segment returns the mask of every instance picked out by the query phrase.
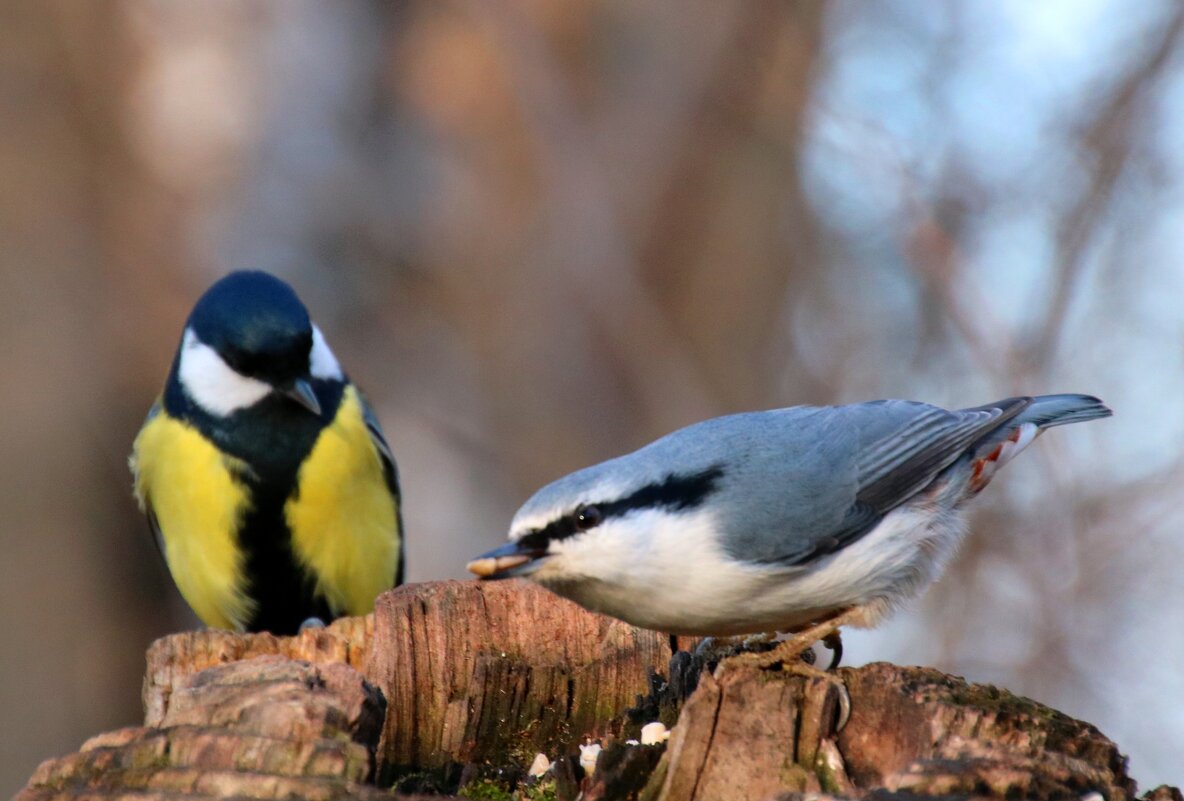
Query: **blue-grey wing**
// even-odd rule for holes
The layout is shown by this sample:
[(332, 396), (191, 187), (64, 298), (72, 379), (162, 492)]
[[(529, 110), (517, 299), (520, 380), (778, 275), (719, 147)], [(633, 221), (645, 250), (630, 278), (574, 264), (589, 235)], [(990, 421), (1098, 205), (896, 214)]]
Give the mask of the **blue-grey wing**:
[(732, 449), (726, 472), (732, 483), (725, 544), (732, 555), (746, 561), (798, 565), (841, 549), (870, 531), (885, 515), (923, 489), (979, 439), (1012, 418), (1031, 402), (1023, 397), (988, 407), (954, 411), (908, 401), (879, 401), (838, 407), (785, 409), (757, 414), (768, 416), (757, 425), (743, 425), (748, 432), (761, 432), (764, 442)]
[(1012, 398), (993, 405), (950, 412), (930, 405), (901, 401), (880, 401), (858, 406), (894, 405), (917, 408), (917, 413), (900, 427), (872, 427), (875, 435), (860, 448), (858, 468), (860, 483), (857, 499), (882, 513), (889, 511), (921, 490), (979, 439), (1014, 417), (1031, 404), (1032, 398)]

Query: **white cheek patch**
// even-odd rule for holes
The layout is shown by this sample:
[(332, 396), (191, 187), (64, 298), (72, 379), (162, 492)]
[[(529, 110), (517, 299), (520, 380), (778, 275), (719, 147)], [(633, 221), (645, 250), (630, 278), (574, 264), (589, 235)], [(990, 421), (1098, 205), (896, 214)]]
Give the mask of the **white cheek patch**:
[(271, 393), (272, 387), (266, 383), (240, 374), (227, 365), (214, 349), (200, 341), (191, 329), (187, 329), (184, 335), (179, 366), (179, 380), (187, 395), (200, 407), (211, 414), (218, 416), (227, 416), (235, 411), (255, 404)]
[(729, 559), (718, 546), (720, 535), (714, 514), (701, 510), (673, 513), (660, 509), (648, 509), (610, 521), (583, 534), (551, 543), (547, 559), (531, 577), (589, 608), (626, 620), (638, 626), (669, 632), (720, 630), (745, 614), (762, 587), (760, 575), (767, 572)]
[[(682, 564), (670, 565), (666, 557), (669, 534), (675, 529), (681, 529), (698, 515), (685, 515), (675, 519), (665, 510), (648, 509), (635, 511), (625, 516), (611, 518), (596, 527), (570, 537), (551, 541), (547, 553), (560, 557), (548, 563), (554, 571), (563, 571), (571, 576), (593, 578), (614, 583), (631, 580), (649, 565), (659, 563), (683, 577)], [(680, 561), (694, 546), (684, 540), (676, 558)], [(686, 528), (699, 529), (696, 524)]]
[(333, 380), (340, 380), (344, 377), (340, 366), (318, 326), (313, 325), (312, 346), (310, 354), (310, 374), (315, 378)]

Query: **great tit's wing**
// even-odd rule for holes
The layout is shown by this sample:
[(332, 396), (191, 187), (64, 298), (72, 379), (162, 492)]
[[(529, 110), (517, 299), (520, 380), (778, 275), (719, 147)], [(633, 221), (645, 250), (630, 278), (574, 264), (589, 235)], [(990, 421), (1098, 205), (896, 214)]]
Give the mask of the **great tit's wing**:
[(145, 425), (157, 416), (162, 411), (163, 405), (162, 399), (158, 397), (147, 413), (143, 425)]
[[(132, 472), (136, 498), (146, 517), (157, 551), (161, 558), (162, 562), (165, 562), (164, 541), (160, 526), (149, 499), (141, 493), (137, 460), (135, 451), (129, 460), (129, 466)], [(149, 424), (162, 410), (162, 401), (159, 397), (150, 408), (141, 427), (141, 430)]]
[(163, 561), (165, 560), (163, 535), (161, 531), (159, 523), (152, 507), (150, 503), (146, 501), (144, 505), (144, 510), (153, 540), (158, 553)]
[(732, 473), (738, 488), (729, 496), (747, 503), (735, 503), (727, 519), (734, 522), (725, 535), (725, 547), (738, 559), (791, 566), (804, 564), (848, 546), (876, 526), (887, 514), (922, 490), (978, 440), (1021, 412), (1032, 401), (1020, 397), (986, 407), (954, 411), (908, 401), (880, 401), (836, 407), (768, 411), (766, 440), (728, 463), (724, 473)]
[(388, 487), (397, 500), (401, 500), (398, 478), (397, 465), (392, 451), (386, 440), (376, 415), (369, 403), (359, 394), (364, 421), (373, 444), (378, 452), (383, 464), (384, 474)]
[(374, 410), (359, 391), (358, 397), (361, 405), (364, 421), (373, 444), (382, 462), (385, 481), (395, 501), (399, 543), (398, 565), (395, 580), (395, 586), (404, 582), (405, 563), (405, 540), (402, 513), (402, 502), (397, 465), (392, 451), (386, 440)]

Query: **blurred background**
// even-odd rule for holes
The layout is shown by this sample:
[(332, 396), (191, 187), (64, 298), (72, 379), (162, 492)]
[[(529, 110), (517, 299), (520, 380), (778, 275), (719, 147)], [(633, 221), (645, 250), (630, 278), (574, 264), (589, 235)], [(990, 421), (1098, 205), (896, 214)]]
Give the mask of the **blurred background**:
[(881, 659), (929, 665), (1016, 691), (1095, 723), (1126, 750), (1139, 783), (1184, 782), (1178, 750), (1184, 739), (1184, 262), (1184, 4), (1111, 0), (926, 2), (464, 2), (57, 2), (0, 5), (0, 460), (0, 635), (0, 795), (15, 792), (42, 758), (70, 751), (96, 732), (138, 722), (143, 651), (153, 638), (197, 625), (170, 583), (131, 497), (126, 455), (143, 415), (161, 386), (187, 312), (208, 283), (235, 266), (270, 269), (297, 287), (343, 362), (376, 405), (403, 472), (412, 581), (464, 576), (464, 560), (502, 540), (515, 507), (540, 484), (707, 416), (766, 407), (901, 397), (965, 407), (1016, 394), (1080, 390), (1106, 399), (1115, 419), (1054, 431), (998, 477), (977, 506), (971, 538), (944, 580), (880, 631), (848, 635), (849, 664)]

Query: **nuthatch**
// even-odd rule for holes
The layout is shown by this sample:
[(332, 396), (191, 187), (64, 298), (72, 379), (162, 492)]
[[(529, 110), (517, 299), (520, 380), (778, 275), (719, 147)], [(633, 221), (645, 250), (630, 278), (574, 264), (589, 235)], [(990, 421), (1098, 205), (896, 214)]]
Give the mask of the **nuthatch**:
[(686, 427), (627, 455), (572, 473), (539, 490), (517, 512), (510, 527), (510, 542), (470, 562), (469, 570), (485, 579), (524, 576), (588, 608), (642, 627), (674, 634), (719, 636), (808, 629), (806, 646), (847, 624), (870, 627), (937, 577), (966, 533), (963, 508), (1003, 466), (1047, 428), (1109, 416), (1112, 412), (1094, 396), (1065, 394), (1010, 399), (954, 412), (919, 402), (884, 400), (834, 407), (798, 407), (720, 417)]

